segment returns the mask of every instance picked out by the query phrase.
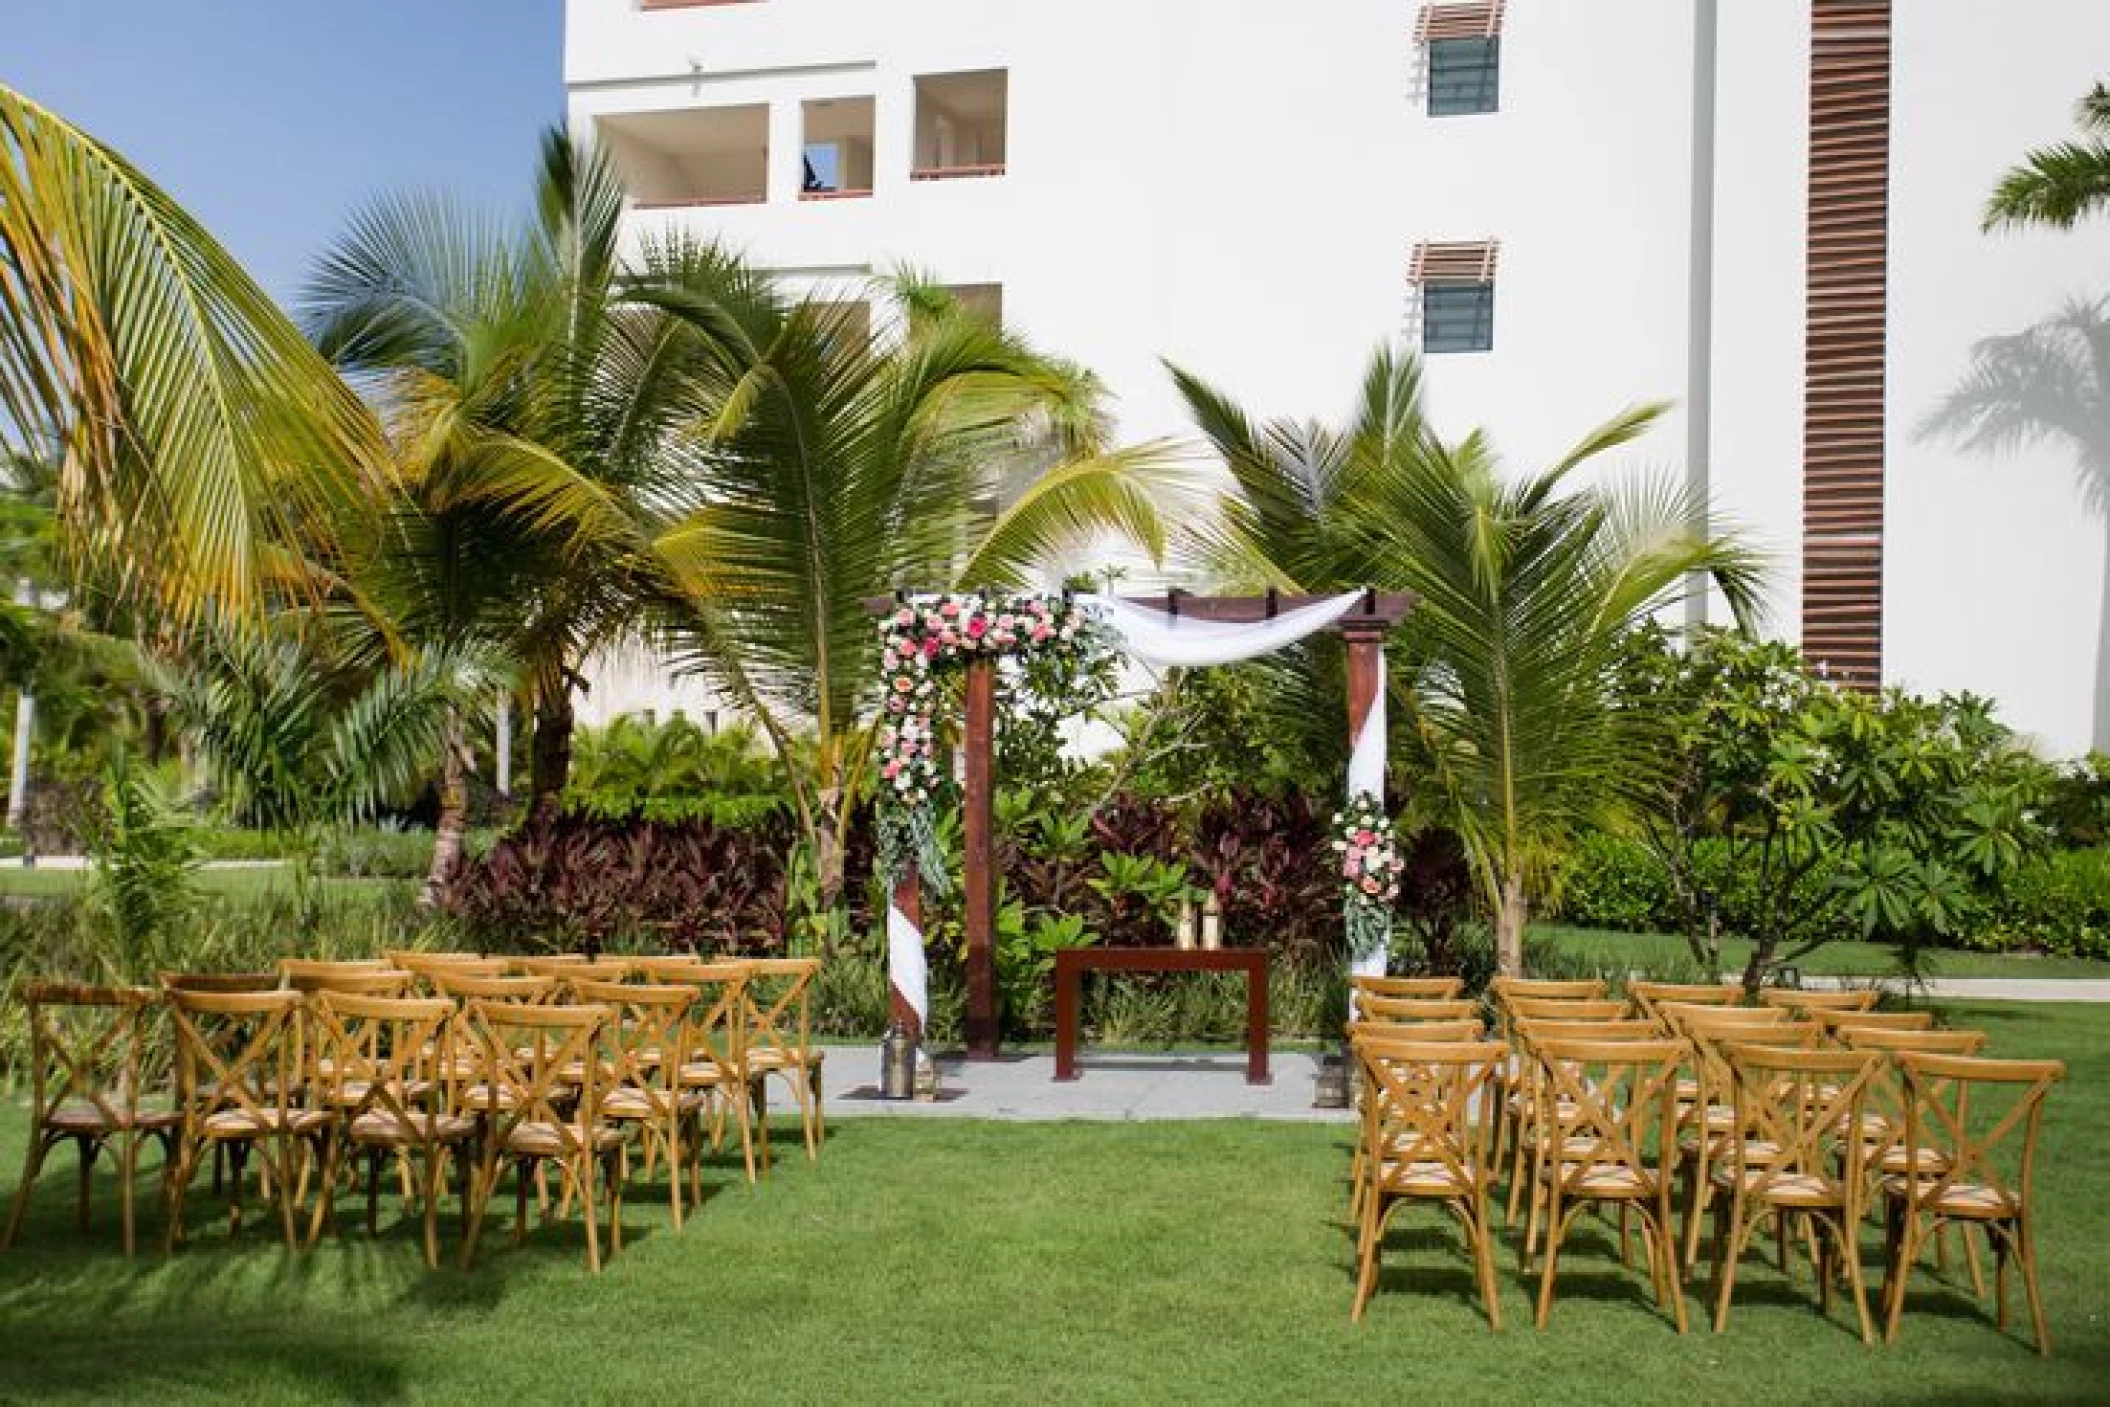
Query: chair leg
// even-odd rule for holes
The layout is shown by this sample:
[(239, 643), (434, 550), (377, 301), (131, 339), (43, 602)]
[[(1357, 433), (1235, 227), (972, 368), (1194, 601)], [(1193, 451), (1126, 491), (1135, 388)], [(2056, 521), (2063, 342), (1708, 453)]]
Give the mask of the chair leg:
[(0, 1236), (0, 1251), (12, 1247), (19, 1234), (33, 1189), (51, 1145), (42, 1130), (38, 1130), (30, 1145), (4, 1234)]
[(1543, 1331), (1548, 1322), (1556, 1277), (1558, 1252), (1564, 1239), (1567, 1222), (1572, 1212), (1564, 1216), (1556, 1194), (1551, 1200), (1546, 1231), (1546, 1241), (1536, 1311), (1536, 1327)]
[(316, 1245), (334, 1210), (334, 1197), (337, 1175), (342, 1155), (342, 1137), (333, 1130), (328, 1137), (320, 1177), (316, 1204), (311, 1217), (307, 1243), (311, 1249)]
[(93, 1166), (100, 1146), (95, 1139), (88, 1137), (75, 1137), (78, 1162), (77, 1187), (77, 1218), (79, 1231), (85, 1234), (90, 1228), (90, 1212)]
[(295, 1221), (296, 1181), (293, 1172), (294, 1161), (300, 1156), (298, 1142), (289, 1134), (282, 1134), (275, 1139), (276, 1146), (273, 1157), (264, 1164), (268, 1169), (275, 1162), (276, 1199), (285, 1243), (289, 1250), (299, 1249), (301, 1242)]
[(2026, 1299), (2029, 1305), (2037, 1350), (2040, 1356), (2048, 1356), (2051, 1351), (2051, 1338), (2040, 1292), (2033, 1234), (2026, 1207), (2013, 1225), (2016, 1258), (2019, 1262)]
[(1382, 1194), (1373, 1189), (1366, 1201), (1358, 1247), (1358, 1279), (1351, 1317), (1351, 1322), (1359, 1322), (1375, 1286), (1385, 1218)]
[(1839, 1253), (1843, 1258), (1846, 1275), (1854, 1302), (1859, 1329), (1864, 1345), (1873, 1346), (1875, 1339), (1857, 1241), (1858, 1217), (1849, 1217), (1842, 1213), (1839, 1224)]
[(667, 1144), (667, 1167), (672, 1228), (678, 1233), (683, 1229), (683, 1208), (682, 1185), (685, 1170), (682, 1157), (682, 1119), (678, 1110), (670, 1120), (665, 1133)]
[(136, 1255), (134, 1189), (138, 1150), (139, 1134), (133, 1129), (118, 1135), (116, 1154), (122, 1240), (124, 1252), (128, 1260)]
[(1676, 1235), (1673, 1230), (1669, 1195), (1667, 1189), (1653, 1213), (1643, 1212), (1645, 1233), (1653, 1223), (1652, 1250), (1660, 1258), (1664, 1288), (1668, 1296), (1677, 1330), (1682, 1336), (1689, 1330)]
[[(1996, 1222), (1987, 1222), (1986, 1230), (1994, 1260), (1995, 1312), (1996, 1327), (2004, 1332), (2008, 1328), (2009, 1314), (2007, 1279), (2010, 1252), (2006, 1231)], [(1967, 1226), (1961, 1231), (1966, 1243), (1970, 1245), (1970, 1230)]]
[(1908, 1280), (1919, 1250), (1919, 1229), (1916, 1215), (1907, 1208), (1901, 1213), (1902, 1221), (1890, 1270), (1886, 1309), (1885, 1342), (1896, 1342)]
[(1742, 1194), (1740, 1190), (1725, 1203), (1717, 1202), (1716, 1214), (1720, 1220), (1717, 1238), (1716, 1301), (1713, 1328), (1719, 1334), (1725, 1330), (1738, 1263), (1747, 1243), (1749, 1229), (1756, 1223), (1747, 1219)]
[(595, 1202), (593, 1180), (596, 1157), (590, 1150), (581, 1155), (578, 1175), (580, 1186), (580, 1198), (586, 1222), (587, 1257), (590, 1271), (597, 1274), (601, 1268), (598, 1221), (599, 1210)]
[(1484, 1190), (1476, 1198), (1470, 1228), (1480, 1288), (1492, 1330), (1499, 1332), (1501, 1328), (1499, 1290), (1493, 1260), (1492, 1237), (1486, 1196)]
[(425, 1147), (422, 1168), (422, 1200), (425, 1261), (429, 1270), (438, 1268), (437, 1204), (440, 1193), (443, 1149), (435, 1144)]
[(179, 1143), (176, 1164), (165, 1180), (165, 1194), (167, 1202), (167, 1224), (164, 1235), (164, 1254), (171, 1254), (185, 1239), (183, 1216), (188, 1187), (193, 1176), (202, 1149), (196, 1143)]

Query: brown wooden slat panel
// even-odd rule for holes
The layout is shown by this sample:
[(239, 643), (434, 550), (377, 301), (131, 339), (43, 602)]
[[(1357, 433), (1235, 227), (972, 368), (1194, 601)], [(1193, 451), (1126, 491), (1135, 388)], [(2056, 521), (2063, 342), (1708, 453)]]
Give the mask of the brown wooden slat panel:
[(1500, 37), (1505, 0), (1484, 0), (1484, 3), (1457, 3), (1424, 5), (1418, 14), (1414, 40), (1419, 44), (1448, 39), (1488, 39)]
[(1803, 497), (1802, 636), (1806, 658), (1833, 678), (1875, 688), (1881, 677), (1891, 0), (1813, 0), (1810, 74)]
[(1410, 263), (1409, 282), (1416, 284), (1452, 282), (1485, 283), (1494, 281), (1499, 253), (1499, 242), (1494, 240), (1477, 241), (1423, 242), (1415, 246)]

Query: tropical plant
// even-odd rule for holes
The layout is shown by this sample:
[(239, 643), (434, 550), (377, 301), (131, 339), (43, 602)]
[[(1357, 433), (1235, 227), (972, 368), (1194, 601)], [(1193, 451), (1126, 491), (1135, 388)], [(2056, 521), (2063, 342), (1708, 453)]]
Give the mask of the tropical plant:
[(755, 731), (743, 724), (708, 731), (682, 715), (660, 721), (625, 714), (598, 728), (581, 729), (577, 735), (566, 808), (606, 821), (637, 817), (660, 822), (702, 817), (721, 825), (755, 825), (788, 809), (779, 766)]
[(114, 150), (15, 90), (0, 85), (0, 423), (21, 447), (49, 444), (66, 466), (55, 508), (62, 544), (72, 561), (92, 560), (128, 597), (191, 619), (209, 605), (224, 618), (247, 618), (288, 589), (312, 589), (312, 563), (329, 559), (337, 529), (356, 514), (382, 456), (373, 418), (257, 285), (190, 215)]
[(1845, 929), (1865, 938), (1895, 942), (1907, 967), (1928, 942), (1954, 940), (1982, 922), (2005, 882), (2045, 847), (2049, 835), (2037, 814), (2053, 777), (1994, 717), (1989, 703), (1967, 696), (1922, 699), (1893, 688), (1877, 694), (1842, 689), (1813, 676), (1794, 647), (1720, 630), (1703, 631), (1680, 647), (1659, 629), (1637, 632), (1623, 668), (1624, 710), (1667, 723), (1672, 743), (1671, 785), (1639, 822), (1639, 831), (1670, 881), (1694, 960), (1707, 972), (1721, 971), (1724, 881), (1748, 888), (1739, 903), (1755, 943), (1742, 980), (1753, 991), (1776, 964), (1797, 962)]
[(316, 851), (326, 829), (365, 817), (423, 784), (449, 735), (449, 718), (473, 709), (487, 682), (470, 661), (443, 653), (423, 653), (375, 671), (362, 671), (325, 657), (298, 638), (218, 631), (202, 634), (179, 667), (157, 667), (157, 678), (175, 717), (208, 767), (220, 799), (235, 820), (282, 837), (303, 904), (312, 902)]
[[(1202, 431), (1221, 455), (1235, 483), (1219, 532), (1200, 542), (1203, 559), (1220, 579), (1319, 592), (1369, 585), (1415, 594), (1393, 679), (1405, 739), (1432, 779), (1410, 803), (1459, 834), (1491, 915), (1504, 971), (1518, 970), (1529, 906), (1551, 886), (1559, 853), (1580, 833), (1651, 801), (1660, 784), (1661, 729), (1649, 718), (1615, 707), (1612, 675), (1628, 632), (1708, 576), (1740, 618), (1756, 610), (1760, 565), (1752, 550), (1720, 529), (1683, 482), (1655, 476), (1607, 486), (1580, 481), (1585, 466), (1646, 432), (1660, 409), (1632, 409), (1597, 429), (1544, 471), (1507, 476), (1482, 433), (1445, 445), (1425, 418), (1418, 361), (1381, 349), (1367, 370), (1357, 411), (1343, 429), (1284, 422), (1260, 425), (1223, 395), (1184, 371), (1174, 375)], [(1326, 658), (1314, 651), (1290, 662), (1277, 697), (1306, 713), (1329, 694)]]
[(170, 953), (169, 938), (197, 907), (198, 850), (190, 832), (190, 824), (158, 778), (123, 751), (114, 756), (105, 779), (104, 804), (105, 823), (93, 846), (92, 896), (114, 929), (118, 946), (130, 959), (123, 971), (137, 971), (164, 964)]
[(2110, 85), (2099, 81), (2076, 103), (2076, 121), (2082, 133), (2079, 139), (2028, 151), (2022, 163), (2005, 173), (1988, 199), (1983, 218), (1984, 230), (2040, 225), (2067, 230), (2084, 217), (2110, 205)]
[(668, 628), (686, 663), (752, 715), (788, 760), (794, 733), (811, 734), (810, 765), (790, 769), (796, 809), (827, 895), (839, 893), (844, 832), (867, 772), (879, 656), (868, 602), (902, 587), (1004, 589), (1110, 535), (1155, 556), (1164, 542), (1159, 508), (1180, 483), (1165, 445), (1108, 448), (1097, 381), (958, 306), (938, 288), (904, 275), (876, 292), (895, 309), (893, 325), (869, 340), (820, 296), (795, 301), (766, 276), (710, 248), (675, 241), (648, 249), (647, 266), (682, 270), (684, 275), (637, 291), (693, 325), (709, 341), (710, 364), (698, 381), (710, 409), (694, 448), (696, 508), (659, 542), (690, 596), (692, 610)]

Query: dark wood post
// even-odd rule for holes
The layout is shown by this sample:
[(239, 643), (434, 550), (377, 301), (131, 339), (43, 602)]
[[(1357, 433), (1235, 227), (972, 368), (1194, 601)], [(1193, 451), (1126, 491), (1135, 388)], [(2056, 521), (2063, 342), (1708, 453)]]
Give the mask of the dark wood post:
[[(920, 931), (922, 927), (919, 873), (912, 862), (894, 885), (891, 903)], [(892, 1019), (912, 1043), (920, 1047), (922, 1039), (922, 1023), (917, 1013), (897, 987), (890, 986), (890, 1011)]]
[(1352, 750), (1385, 682), (1381, 646), (1393, 623), (1379, 618), (1350, 616), (1341, 623), (1341, 632), (1346, 645), (1346, 683), (1349, 745)]
[(965, 1028), (966, 1054), (969, 1059), (992, 1059), (997, 1055), (998, 1029), (993, 949), (994, 905), (993, 832), (994, 663), (988, 659), (975, 659), (967, 665), (965, 679), (963, 902), (967, 952), (967, 982)]

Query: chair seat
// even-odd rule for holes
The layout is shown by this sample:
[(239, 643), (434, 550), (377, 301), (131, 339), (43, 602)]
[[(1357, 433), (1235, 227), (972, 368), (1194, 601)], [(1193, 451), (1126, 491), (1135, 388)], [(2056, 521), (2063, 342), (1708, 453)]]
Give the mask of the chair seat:
[(682, 1084), (686, 1087), (698, 1088), (715, 1086), (729, 1082), (736, 1078), (736, 1073), (731, 1067), (714, 1060), (689, 1061), (680, 1067), (679, 1076)]
[(1878, 1162), (1878, 1169), (1883, 1173), (1901, 1177), (1916, 1171), (1922, 1175), (1940, 1175), (1950, 1168), (1952, 1161), (1948, 1154), (1938, 1149), (1924, 1147), (1918, 1150), (1916, 1158), (1904, 1146), (1892, 1146), (1883, 1153)]
[(86, 1101), (69, 1101), (50, 1111), (43, 1121), (43, 1127), (61, 1133), (77, 1136), (102, 1136), (129, 1128), (145, 1131), (158, 1131), (180, 1126), (183, 1117), (176, 1110), (142, 1109), (128, 1113), (120, 1107), (113, 1107), (109, 1118), (94, 1103)]
[(1565, 1164), (1561, 1171), (1562, 1194), (1567, 1197), (1631, 1200), (1654, 1198), (1659, 1193), (1660, 1175), (1652, 1169), (1636, 1169), (1619, 1163), (1591, 1163), (1587, 1164)]
[[(326, 1101), (341, 1107), (355, 1106), (365, 1101), (374, 1090), (374, 1082), (365, 1080), (350, 1080), (335, 1088), (326, 1090), (323, 1096)], [(419, 1103), (430, 1097), (437, 1085), (431, 1080), (416, 1080), (390, 1082), (398, 1100), (405, 1103)]]
[(826, 1050), (814, 1049), (801, 1050), (794, 1047), (766, 1045), (749, 1048), (745, 1056), (750, 1070), (757, 1073), (771, 1072), (822, 1064)]
[[(1838, 1179), (1810, 1173), (1788, 1173), (1772, 1174), (1762, 1169), (1747, 1169), (1742, 1175), (1743, 1189), (1747, 1195), (1757, 1195), (1767, 1202), (1791, 1207), (1812, 1208), (1844, 1206), (1845, 1185)], [(1709, 1179), (1724, 1192), (1735, 1190), (1738, 1180), (1736, 1169), (1726, 1166), (1717, 1166)]]
[(475, 1121), (465, 1116), (414, 1111), (399, 1114), (383, 1111), (371, 1111), (355, 1118), (350, 1125), (350, 1135), (355, 1142), (391, 1146), (456, 1142), (468, 1137), (475, 1132)]
[(319, 1131), (330, 1124), (332, 1116), (328, 1111), (296, 1108), (283, 1110), (271, 1107), (254, 1109), (225, 1109), (206, 1116), (201, 1127), (207, 1137), (225, 1140), (251, 1138), (286, 1132), (298, 1135)]
[(683, 1089), (677, 1100), (664, 1091), (649, 1096), (644, 1090), (625, 1088), (609, 1092), (601, 1102), (601, 1112), (605, 1118), (625, 1120), (648, 1119), (665, 1115), (671, 1103), (685, 1114), (704, 1106), (708, 1100), (708, 1092), (702, 1088)]
[(587, 1128), (577, 1123), (560, 1124), (536, 1121), (520, 1123), (507, 1133), (502, 1146), (505, 1153), (512, 1156), (564, 1156), (590, 1144), (595, 1151), (608, 1151), (621, 1145), (625, 1139), (622, 1131), (603, 1125)]
[(1490, 1180), (1491, 1172), (1486, 1168), (1459, 1167), (1445, 1161), (1416, 1159), (1408, 1161), (1387, 1161), (1379, 1169), (1377, 1184), (1384, 1192), (1408, 1196), (1454, 1197), (1471, 1193), (1475, 1180), (1484, 1184)]
[[(1942, 1190), (1932, 1209), (1938, 1216), (1974, 1220), (2003, 1220), (2017, 1215), (2021, 1205), (2019, 1197), (2007, 1190), (1977, 1184), (1959, 1183)], [(1908, 1180), (1900, 1175), (1884, 1178), (1883, 1189), (1888, 1197), (1902, 1200), (1907, 1196)]]
[[(1734, 1132), (1710, 1134), (1707, 1139), (1706, 1150), (1710, 1161), (1727, 1166), (1732, 1162), (1738, 1139)], [(1780, 1148), (1777, 1142), (1755, 1138), (1742, 1140), (1745, 1158), (1748, 1163), (1767, 1164), (1779, 1157)], [(1699, 1136), (1693, 1132), (1679, 1137), (1680, 1156), (1689, 1160), (1698, 1157), (1701, 1150)]]

